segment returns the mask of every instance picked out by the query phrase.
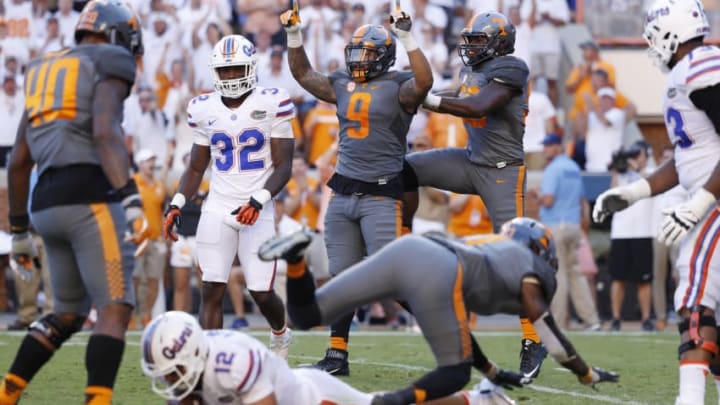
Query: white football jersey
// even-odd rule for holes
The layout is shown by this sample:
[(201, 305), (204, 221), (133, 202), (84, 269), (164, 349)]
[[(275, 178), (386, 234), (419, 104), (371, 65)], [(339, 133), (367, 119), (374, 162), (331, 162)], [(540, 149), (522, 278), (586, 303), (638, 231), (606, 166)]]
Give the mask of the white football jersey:
[(207, 338), (209, 351), (202, 379), (202, 393), (203, 403), (209, 405), (242, 405), (251, 404), (274, 393), (278, 405), (305, 405), (326, 403), (341, 405), (370, 405), (373, 396), (360, 392), (322, 370), (314, 369), (291, 369), (286, 361), (269, 350), (263, 343), (244, 333), (230, 330), (213, 330), (204, 332)]
[(210, 146), (212, 170), (210, 192), (202, 209), (227, 214), (239, 206), (246, 203), (253, 193), (263, 188), (273, 169), (270, 144), (271, 138), (293, 138), (291, 120), (295, 115), (295, 107), (285, 89), (256, 87), (239, 108), (232, 109), (223, 104), (220, 92), (215, 92), (194, 97), (188, 104), (188, 125), (194, 130), (194, 144)]
[(663, 102), (664, 119), (671, 142), (675, 145), (675, 161), (680, 184), (692, 194), (705, 184), (720, 157), (720, 137), (705, 112), (696, 108), (690, 99), (690, 94), (696, 90), (712, 86), (720, 82), (720, 48), (713, 46), (703, 46), (695, 49), (680, 60), (671, 70), (667, 87)]

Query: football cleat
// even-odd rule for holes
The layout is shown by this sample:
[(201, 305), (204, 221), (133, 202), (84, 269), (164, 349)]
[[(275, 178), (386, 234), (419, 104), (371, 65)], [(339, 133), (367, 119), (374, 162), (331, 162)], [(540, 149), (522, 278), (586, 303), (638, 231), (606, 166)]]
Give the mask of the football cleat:
[(288, 235), (282, 236), (277, 236), (263, 243), (258, 250), (258, 255), (261, 260), (266, 261), (281, 259), (285, 260), (291, 263), (297, 263), (303, 256), (305, 248), (311, 243), (315, 233), (309, 228), (303, 227), (302, 229)]
[(463, 392), (467, 403), (470, 405), (516, 405), (515, 401), (506, 395), (501, 387), (494, 384), (487, 378), (484, 378), (481, 382), (477, 384), (469, 392)]
[(277, 334), (272, 331), (270, 333), (270, 341), (269, 346), (270, 350), (283, 359), (287, 360), (290, 346), (292, 342), (292, 333), (291, 329), (286, 327), (285, 332), (281, 334)]
[(529, 339), (522, 339), (522, 345), (520, 355), (521, 364), (520, 365), (520, 372), (527, 378), (535, 378), (539, 375), (541, 366), (543, 361), (547, 355), (547, 351), (541, 343), (536, 343)]
[(327, 349), (325, 357), (316, 363), (308, 367), (310, 367), (322, 370), (332, 375), (339, 376), (348, 376), (349, 374), (348, 352), (344, 350), (331, 348)]

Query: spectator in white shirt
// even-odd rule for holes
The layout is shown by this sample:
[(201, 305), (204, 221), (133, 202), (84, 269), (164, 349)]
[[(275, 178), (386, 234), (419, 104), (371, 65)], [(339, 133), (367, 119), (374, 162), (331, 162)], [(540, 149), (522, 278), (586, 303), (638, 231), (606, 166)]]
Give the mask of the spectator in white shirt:
[(602, 87), (597, 93), (599, 100), (597, 104), (588, 99), (586, 104), (593, 107), (585, 114), (586, 119), (580, 121), (581, 126), (580, 131), (585, 134), (585, 170), (589, 172), (608, 172), (608, 165), (611, 161), (613, 152), (619, 150), (622, 145), (624, 129), (626, 125), (626, 115), (625, 111), (615, 107), (615, 91), (610, 87)]
[(508, 17), (516, 28), (516, 36), (513, 56), (517, 57), (525, 61), (528, 66), (528, 68), (532, 70), (531, 61), (531, 50), (530, 45), (532, 38), (532, 30), (535, 23), (534, 14), (535, 0), (524, 0), (532, 3), (532, 8), (530, 14), (525, 19), (521, 15), (521, 11), (519, 6), (512, 6), (508, 8)]
[(537, 0), (523, 3), (524, 11), (528, 10), (523, 15), (529, 17), (531, 5), (535, 3), (535, 13), (534, 17), (536, 24), (533, 28), (532, 36), (530, 41), (532, 74), (537, 75), (543, 74), (548, 79), (548, 95), (555, 106), (558, 106), (558, 90), (557, 83), (560, 72), (561, 46), (559, 28), (566, 24), (570, 21), (570, 12), (566, 0)]
[[(8, 57), (13, 57), (16, 63), (23, 66), (26, 65), (30, 58), (30, 49), (23, 41), (17, 38), (9, 36), (9, 29), (7, 21), (4, 18), (0, 17), (0, 55), (3, 60), (3, 66), (6, 66)], [(18, 82), (19, 86), (22, 82)]]
[(214, 80), (211, 69), (207, 62), (211, 59), (213, 46), (230, 30), (224, 31), (219, 24), (213, 23), (206, 24), (204, 30), (200, 30), (201, 24), (196, 24), (193, 30), (192, 37), (192, 47), (193, 51), (191, 56), (193, 65), (194, 79), (193, 87), (197, 93), (206, 93), (214, 90)]
[(58, 19), (60, 34), (64, 41), (65, 46), (70, 46), (74, 44), (74, 33), (79, 17), (79, 13), (73, 10), (73, 0), (58, 0), (58, 11), (55, 15)]
[(64, 38), (62, 32), (61, 34), (58, 18), (54, 15), (49, 15), (46, 20), (45, 34), (44, 37), (40, 38), (35, 47), (39, 55), (47, 53), (61, 50), (67, 46), (68, 39)]
[(531, 90), (528, 100), (528, 113), (525, 122), (525, 130), (523, 138), (523, 142), (525, 155), (525, 163), (528, 170), (542, 170), (545, 164), (544, 149), (542, 143), (547, 134), (556, 132), (556, 110), (552, 103), (546, 94), (540, 91), (534, 89), (535, 78), (531, 78), (530, 85)]
[(138, 151), (142, 149), (146, 149), (154, 153), (158, 158), (156, 162), (156, 169), (163, 169), (171, 166), (175, 147), (175, 129), (173, 123), (157, 105), (157, 100), (152, 88), (141, 88), (138, 92), (139, 109), (128, 109), (129, 112), (136, 112), (128, 114), (124, 117), (123, 126), (129, 151)]
[(6, 167), (7, 158), (14, 143), (16, 134), (15, 130), (19, 125), (24, 108), (24, 97), (22, 91), (19, 91), (17, 85), (14, 75), (7, 75), (3, 78), (2, 89), (0, 93), (0, 122), (6, 130), (0, 132), (0, 167)]

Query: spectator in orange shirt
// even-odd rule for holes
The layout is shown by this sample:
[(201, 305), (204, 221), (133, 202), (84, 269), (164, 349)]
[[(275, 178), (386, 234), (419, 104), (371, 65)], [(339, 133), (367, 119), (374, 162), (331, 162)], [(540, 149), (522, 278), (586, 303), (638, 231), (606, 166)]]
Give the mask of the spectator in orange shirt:
[[(166, 197), (166, 191), (164, 187), (164, 181), (154, 178), (154, 168), (157, 157), (151, 150), (141, 149), (135, 156), (138, 172), (133, 177), (137, 185), (143, 205), (143, 209), (146, 222), (134, 224), (136, 234), (141, 233), (147, 237), (146, 241), (147, 245), (142, 249), (142, 243), (136, 252), (135, 266), (133, 273), (133, 281), (138, 305), (137, 306), (143, 326), (150, 321), (152, 308), (158, 296), (159, 280), (162, 276), (165, 266), (165, 260), (166, 248), (164, 242), (159, 240), (161, 234), (163, 217), (163, 208)], [(144, 295), (140, 294), (138, 289), (142, 280), (146, 282), (146, 290)]]
[(321, 193), (321, 188), (319, 182), (315, 179), (308, 176), (307, 172), (308, 166), (303, 157), (303, 156), (296, 154), (293, 160), (292, 177), (289, 181), (286, 186), (288, 194), (284, 201), (285, 211), (291, 218), (300, 223), (313, 229), (317, 229), (317, 220), (320, 207)]
[(337, 110), (335, 104), (328, 103), (318, 99), (317, 105), (310, 110), (305, 118), (304, 124), (305, 144), (305, 155), (306, 161), (313, 165), (315, 161), (329, 149), (332, 144), (336, 141), (339, 128), (339, 122), (336, 114)]
[(448, 114), (433, 112), (429, 112), (426, 127), (426, 133), (432, 141), (432, 148), (440, 148), (453, 147), (464, 148), (467, 144), (467, 132), (465, 129), (462, 118)]
[(456, 194), (451, 194), (449, 200), (450, 218), (448, 226), (448, 232), (457, 237), (462, 237), (477, 234), (487, 234), (493, 232), (493, 224), (482, 200), (478, 195)]
[(591, 91), (591, 79), (592, 73), (596, 70), (602, 70), (606, 72), (608, 77), (608, 83), (611, 87), (615, 87), (615, 69), (613, 65), (600, 59), (599, 54), (599, 48), (597, 44), (591, 40), (579, 44), (583, 54), (583, 62), (573, 68), (565, 82), (566, 93), (575, 95), (575, 104), (569, 113), (569, 119), (573, 121), (579, 112), (576, 108), (578, 100), (582, 101), (582, 93)]

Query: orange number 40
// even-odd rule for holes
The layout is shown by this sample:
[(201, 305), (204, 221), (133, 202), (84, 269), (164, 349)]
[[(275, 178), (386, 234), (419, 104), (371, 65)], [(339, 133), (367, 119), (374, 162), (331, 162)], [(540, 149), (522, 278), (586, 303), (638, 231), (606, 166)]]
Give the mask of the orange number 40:
[(73, 120), (77, 112), (76, 106), (77, 98), (77, 85), (80, 62), (78, 58), (72, 57), (50, 58), (38, 66), (32, 67), (28, 72), (26, 78), (25, 92), (26, 100), (25, 104), (32, 127), (57, 119)]
[(347, 134), (349, 138), (356, 139), (365, 139), (369, 134), (369, 115), (370, 103), (373, 96), (369, 93), (357, 92), (352, 94), (349, 100), (349, 104), (347, 110), (347, 119), (351, 121), (356, 121), (360, 125), (356, 128), (348, 128)]

